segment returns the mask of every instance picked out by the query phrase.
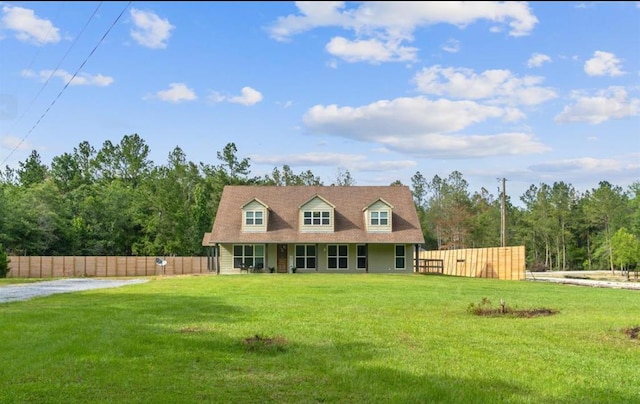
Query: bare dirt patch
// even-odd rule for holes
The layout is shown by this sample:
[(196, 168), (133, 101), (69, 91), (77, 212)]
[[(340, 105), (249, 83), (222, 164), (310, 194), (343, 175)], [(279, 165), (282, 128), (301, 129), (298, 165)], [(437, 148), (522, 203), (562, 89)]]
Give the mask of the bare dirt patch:
[(636, 326), (634, 327), (630, 327), (623, 330), (624, 334), (630, 337), (630, 339), (639, 339), (640, 337), (640, 326)]
[(243, 339), (243, 343), (247, 350), (253, 352), (261, 352), (268, 353), (283, 352), (287, 349), (288, 342), (285, 338), (280, 336), (272, 337), (267, 337), (256, 334), (256, 335), (251, 337)]
[(492, 306), (491, 301), (485, 297), (478, 303), (471, 303), (468, 308), (468, 311), (472, 314), (479, 316), (494, 317), (505, 317), (528, 318), (553, 315), (559, 312), (558, 310), (546, 308), (540, 308), (518, 309), (507, 306), (506, 302), (502, 299), (498, 307)]

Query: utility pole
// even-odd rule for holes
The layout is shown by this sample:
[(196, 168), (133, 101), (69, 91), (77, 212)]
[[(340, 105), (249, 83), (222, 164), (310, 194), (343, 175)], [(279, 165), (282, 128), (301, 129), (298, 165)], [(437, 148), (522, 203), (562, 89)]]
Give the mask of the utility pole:
[(502, 177), (501, 207), (501, 246), (505, 248), (507, 244), (506, 239), (506, 189), (505, 191), (506, 185), (506, 179)]

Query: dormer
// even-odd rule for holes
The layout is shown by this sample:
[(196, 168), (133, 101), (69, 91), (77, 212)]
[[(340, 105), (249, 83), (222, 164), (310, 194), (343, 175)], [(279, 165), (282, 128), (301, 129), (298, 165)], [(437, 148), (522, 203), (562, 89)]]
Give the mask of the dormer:
[(365, 225), (367, 232), (379, 232), (390, 233), (392, 230), (392, 218), (393, 206), (382, 198), (379, 198), (364, 208), (363, 209)]
[(306, 202), (299, 206), (299, 232), (315, 232), (330, 233), (334, 231), (335, 213), (335, 206), (317, 194)]
[(267, 230), (268, 217), (269, 207), (263, 202), (256, 198), (254, 198), (242, 206), (242, 232), (248, 233), (251, 232), (266, 232)]

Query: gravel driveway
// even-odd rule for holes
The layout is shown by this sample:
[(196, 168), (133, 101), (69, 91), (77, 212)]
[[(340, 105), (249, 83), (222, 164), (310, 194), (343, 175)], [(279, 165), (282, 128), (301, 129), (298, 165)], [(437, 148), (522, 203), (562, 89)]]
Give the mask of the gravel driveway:
[[(618, 276), (622, 279), (615, 280), (599, 279), (597, 278), (609, 275), (609, 271), (556, 271), (554, 272), (539, 272), (535, 273), (527, 272), (526, 277), (528, 281), (548, 282), (593, 287), (610, 288), (636, 290), (640, 290), (640, 281), (634, 279), (633, 273), (630, 281), (624, 280), (622, 276)], [(588, 279), (591, 275), (595, 279)]]
[(27, 300), (34, 297), (45, 296), (61, 293), (66, 293), (96, 289), (120, 287), (131, 284), (137, 284), (147, 282), (146, 279), (117, 280), (76, 278), (64, 279), (31, 283), (9, 285), (0, 287), (0, 303), (23, 300)]

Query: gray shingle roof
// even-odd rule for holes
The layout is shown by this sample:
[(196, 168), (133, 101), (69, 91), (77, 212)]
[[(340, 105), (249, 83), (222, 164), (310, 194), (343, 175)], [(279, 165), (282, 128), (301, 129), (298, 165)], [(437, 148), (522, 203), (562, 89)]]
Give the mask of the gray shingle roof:
[[(425, 242), (410, 189), (406, 186), (226, 186), (223, 191), (215, 221), (211, 233), (205, 233), (202, 243), (205, 247), (218, 243), (416, 243), (421, 244)], [(298, 225), (298, 208), (317, 194), (335, 206), (335, 221), (333, 233), (300, 233)], [(363, 209), (380, 198), (394, 206), (392, 217), (392, 233), (367, 233), (365, 225)], [(266, 233), (242, 233), (242, 206), (255, 198), (270, 207)]]

